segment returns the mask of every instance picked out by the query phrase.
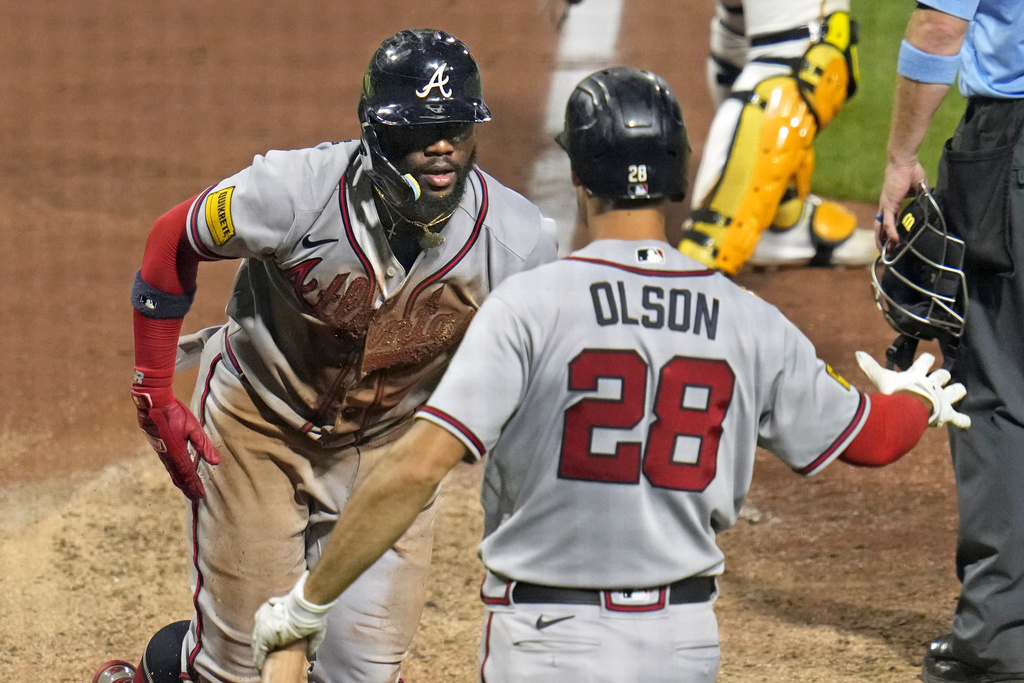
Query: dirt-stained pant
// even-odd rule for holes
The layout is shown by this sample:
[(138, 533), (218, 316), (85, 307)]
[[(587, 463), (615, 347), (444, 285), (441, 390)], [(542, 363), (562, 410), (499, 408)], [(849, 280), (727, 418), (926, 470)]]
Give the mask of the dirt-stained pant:
[[(216, 336), (205, 348), (192, 406), (222, 456), (219, 466), (201, 466), (207, 497), (190, 506), (189, 529), (192, 553), (191, 582), (196, 611), (182, 649), (183, 670), (194, 680), (229, 683), (258, 683), (250, 646), (255, 610), (268, 598), (287, 593), (306, 569), (314, 565), (335, 521), (360, 475), (404, 429), (392, 430), (388, 436), (357, 448), (325, 449), (295, 430), (277, 425), (265, 407), (255, 404), (245, 384), (218, 355), (221, 346)], [(326, 640), (320, 647), (309, 680), (315, 683), (395, 683), (421, 615), (431, 548), (436, 504), (430, 504), (400, 541), (347, 590), (330, 613)]]

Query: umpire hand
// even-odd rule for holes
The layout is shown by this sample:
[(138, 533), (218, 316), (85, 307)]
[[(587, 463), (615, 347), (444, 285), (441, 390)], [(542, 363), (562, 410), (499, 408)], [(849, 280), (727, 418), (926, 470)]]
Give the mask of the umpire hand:
[(169, 388), (151, 389), (133, 386), (132, 397), (137, 409), (139, 424), (170, 475), (173, 483), (192, 501), (205, 497), (205, 489), (196, 468), (198, 456), (211, 465), (218, 465), (221, 459), (215, 448), (196, 418), (184, 404), (173, 396), (173, 392)]
[(935, 359), (930, 353), (923, 353), (907, 371), (898, 372), (884, 368), (868, 354), (862, 351), (856, 351), (856, 358), (861, 368), (884, 395), (899, 392), (909, 392), (920, 396), (932, 406), (929, 426), (938, 427), (950, 423), (962, 429), (969, 428), (971, 423), (970, 417), (955, 410), (952, 405), (962, 399), (967, 393), (962, 383), (948, 384), (951, 374), (943, 369), (927, 374)]

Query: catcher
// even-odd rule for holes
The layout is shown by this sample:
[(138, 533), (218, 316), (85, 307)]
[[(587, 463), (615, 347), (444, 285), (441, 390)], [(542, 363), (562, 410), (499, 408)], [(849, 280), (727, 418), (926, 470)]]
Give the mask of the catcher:
[(858, 24), (851, 18), (849, 0), (793, 0), (782, 3), (771, 0), (719, 0), (711, 27), (711, 53), (707, 63), (710, 89), (718, 105), (694, 182), (691, 217), (685, 224), (680, 250), (708, 266), (734, 276), (748, 263), (760, 266), (798, 265), (855, 266), (871, 264), (877, 255), (873, 231), (858, 228), (855, 215), (839, 203), (823, 199), (809, 192), (815, 163), (813, 140), (834, 118), (857, 89), (859, 76), (857, 57)]

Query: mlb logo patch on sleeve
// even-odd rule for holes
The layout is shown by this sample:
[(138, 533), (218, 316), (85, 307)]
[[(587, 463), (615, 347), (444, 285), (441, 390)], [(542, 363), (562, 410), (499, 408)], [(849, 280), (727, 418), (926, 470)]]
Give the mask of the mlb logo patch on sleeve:
[(211, 193), (207, 198), (205, 210), (207, 225), (214, 243), (219, 246), (227, 242), (235, 233), (231, 213), (231, 202), (234, 186), (230, 186)]

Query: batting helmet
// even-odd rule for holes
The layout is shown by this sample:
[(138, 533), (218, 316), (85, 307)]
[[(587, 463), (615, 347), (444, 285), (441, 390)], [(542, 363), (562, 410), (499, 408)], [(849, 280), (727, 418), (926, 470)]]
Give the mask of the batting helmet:
[(593, 195), (605, 198), (627, 200), (662, 199), (681, 201), (686, 191), (690, 148), (679, 103), (666, 82), (656, 74), (632, 67), (616, 67), (595, 72), (580, 82), (570, 96), (566, 108), (564, 129), (555, 139), (568, 154), (573, 172), (585, 188)]
[(453, 36), (439, 30), (416, 29), (400, 31), (384, 41), (374, 54), (365, 73), (358, 111), (361, 127), (362, 155), (368, 175), (391, 202), (400, 206), (416, 200), (420, 193), (418, 183), (410, 176), (401, 174), (388, 157), (389, 150), (379, 134), (382, 127), (453, 123), (476, 123), (490, 120), (491, 114), (483, 99), (480, 71), (467, 46)]
[(899, 245), (884, 246), (871, 273), (876, 302), (890, 326), (902, 335), (919, 340), (937, 340), (944, 345), (954, 343), (962, 335), (967, 306), (967, 288), (963, 265), (965, 249), (963, 241), (949, 232), (938, 202), (923, 183), (915, 197), (900, 213), (897, 219), (900, 236)]

